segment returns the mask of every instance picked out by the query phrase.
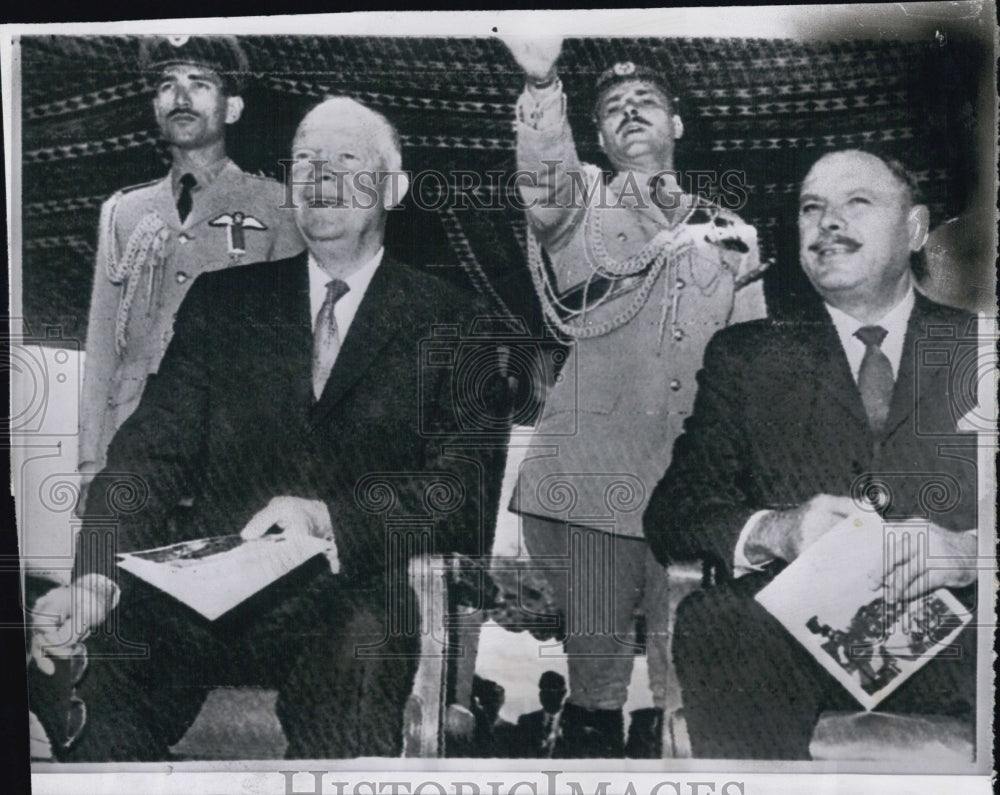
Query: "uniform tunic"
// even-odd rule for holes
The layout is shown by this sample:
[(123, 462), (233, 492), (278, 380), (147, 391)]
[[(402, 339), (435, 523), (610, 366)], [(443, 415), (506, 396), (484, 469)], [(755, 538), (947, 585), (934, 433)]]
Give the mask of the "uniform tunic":
[(156, 372), (173, 332), (174, 317), (187, 291), (199, 274), (240, 264), (291, 257), (305, 247), (290, 209), (278, 209), (285, 200), (285, 189), (276, 181), (246, 173), (226, 158), (195, 175), (199, 185), (192, 192), (192, 210), (182, 222), (177, 211), (180, 173), (114, 193), (102, 206), (98, 250), (87, 333), (84, 385), (81, 414), (79, 462), (82, 470), (95, 471), (103, 468), (107, 447), (116, 431), (137, 406), (149, 375)]

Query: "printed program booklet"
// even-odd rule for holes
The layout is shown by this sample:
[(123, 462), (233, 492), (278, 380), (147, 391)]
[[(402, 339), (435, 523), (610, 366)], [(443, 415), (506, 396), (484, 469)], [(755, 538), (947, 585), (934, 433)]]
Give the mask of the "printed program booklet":
[(331, 550), (333, 542), (302, 534), (270, 533), (255, 539), (244, 539), (238, 534), (193, 540), (143, 551), (118, 554), (118, 566), (153, 585), (192, 608), (209, 620), (215, 620), (258, 592), (316, 556)]
[(955, 638), (971, 618), (971, 614), (946, 588), (940, 588), (901, 605), (887, 598), (887, 589), (881, 584), (885, 566), (885, 539), (895, 528), (873, 513), (849, 517), (818, 540), (760, 591), (755, 598), (869, 711), (938, 654), (956, 654)]

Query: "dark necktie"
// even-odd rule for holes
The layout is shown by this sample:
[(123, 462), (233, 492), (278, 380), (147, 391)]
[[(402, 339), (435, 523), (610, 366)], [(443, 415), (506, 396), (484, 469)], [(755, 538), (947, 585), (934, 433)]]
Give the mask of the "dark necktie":
[(859, 369), (858, 385), (871, 429), (879, 434), (884, 428), (894, 387), (894, 379), (890, 362), (880, 347), (888, 332), (880, 326), (864, 326), (854, 333), (867, 347)]
[(177, 210), (181, 221), (184, 222), (191, 211), (192, 207), (192, 189), (198, 184), (196, 179), (191, 173), (186, 173), (180, 177), (181, 190), (180, 195), (177, 201)]
[(336, 302), (349, 291), (348, 285), (342, 280), (334, 279), (327, 283), (327, 293), (316, 319), (314, 334), (312, 366), (313, 388), (315, 399), (319, 400), (333, 367), (340, 349), (341, 343), (334, 310)]

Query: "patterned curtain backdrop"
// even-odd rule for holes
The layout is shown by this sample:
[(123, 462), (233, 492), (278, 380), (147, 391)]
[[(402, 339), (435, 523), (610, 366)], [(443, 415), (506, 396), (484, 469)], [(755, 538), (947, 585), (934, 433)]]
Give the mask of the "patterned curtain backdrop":
[[(918, 174), (936, 224), (963, 211), (974, 187), (975, 107), (984, 56), (966, 42), (941, 36), (922, 42), (862, 41), (815, 42), (730, 39), (579, 39), (566, 41), (560, 66), (581, 158), (607, 165), (599, 151), (591, 115), (594, 81), (607, 65), (627, 58), (665, 71), (678, 88), (686, 131), (676, 154), (679, 169), (745, 174), (746, 202), (738, 211), (759, 229), (764, 256), (774, 262), (765, 280), (771, 311), (779, 314), (813, 298), (797, 266), (794, 204), (798, 182), (810, 164), (826, 150), (865, 146), (902, 158)], [(513, 109), (524, 77), (502, 44), (494, 39), (252, 36), (243, 39), (254, 75), (245, 93), (245, 116), (229, 133), (229, 153), (242, 167), (281, 179), (295, 125), (309, 107), (329, 94), (347, 94), (386, 114), (403, 134), (404, 168), (418, 175), (419, 202), (412, 196), (391, 218), (386, 245), (396, 256), (491, 297), (498, 314), (522, 315), (533, 334), (543, 325), (525, 265), (523, 215), (511, 199), (506, 177), (515, 171)], [(84, 342), (100, 203), (116, 190), (163, 176), (170, 156), (157, 138), (151, 111), (151, 83), (137, 68), (138, 36), (60, 37), (22, 37), (23, 259), (24, 313), (34, 335), (53, 325), (67, 337)]]

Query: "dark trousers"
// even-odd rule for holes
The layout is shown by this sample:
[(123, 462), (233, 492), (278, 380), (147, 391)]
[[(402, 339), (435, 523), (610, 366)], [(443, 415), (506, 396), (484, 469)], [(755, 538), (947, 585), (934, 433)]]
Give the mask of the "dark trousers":
[(105, 628), (89, 641), (90, 666), (77, 690), (87, 707), (87, 722), (78, 744), (64, 757), (65, 761), (154, 761), (170, 759), (168, 747), (179, 740), (195, 720), (210, 687), (253, 685), (278, 689), (277, 713), (289, 743), (287, 758), (348, 758), (358, 756), (398, 756), (401, 750), (404, 705), (412, 687), (419, 651), (419, 628), (411, 618), (416, 614), (413, 595), (402, 578), (377, 578), (361, 583), (331, 576), (322, 558), (214, 622), (207, 622), (160, 593), (131, 579), (125, 585), (122, 601)]
[[(689, 596), (678, 608), (673, 651), (684, 703), (684, 711), (694, 757), (728, 759), (809, 759), (809, 742), (821, 712), (829, 710), (861, 711), (860, 705), (752, 596), (768, 582), (764, 575), (750, 575)], [(935, 658), (880, 703), (878, 711), (971, 716), (975, 706), (975, 632), (967, 628), (956, 640), (959, 656)]]

